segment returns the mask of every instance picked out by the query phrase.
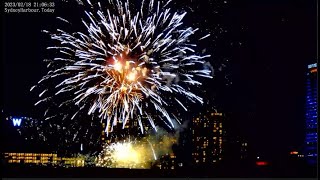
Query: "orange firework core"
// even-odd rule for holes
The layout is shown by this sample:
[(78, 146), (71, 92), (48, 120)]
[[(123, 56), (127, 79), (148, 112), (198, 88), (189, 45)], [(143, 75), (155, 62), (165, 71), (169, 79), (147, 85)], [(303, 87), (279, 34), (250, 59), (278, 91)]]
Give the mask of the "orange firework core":
[(107, 61), (108, 68), (106, 69), (106, 73), (112, 76), (115, 81), (117, 85), (117, 87), (120, 91), (119, 97), (122, 99), (126, 96), (139, 96), (140, 98), (141, 94), (139, 89), (139, 85), (142, 80), (147, 76), (148, 69), (140, 62), (137, 61), (138, 57), (134, 58), (127, 55), (127, 53), (123, 53), (123, 54), (116, 55), (109, 59)]
[(125, 55), (121, 54), (119, 56), (115, 57), (113, 57), (113, 63), (112, 61), (113, 67), (113, 69), (117, 72), (122, 76), (125, 83), (130, 83), (139, 82), (139, 78), (145, 77), (147, 72), (147, 68), (143, 67), (141, 67), (132, 59), (134, 58), (126, 57)]

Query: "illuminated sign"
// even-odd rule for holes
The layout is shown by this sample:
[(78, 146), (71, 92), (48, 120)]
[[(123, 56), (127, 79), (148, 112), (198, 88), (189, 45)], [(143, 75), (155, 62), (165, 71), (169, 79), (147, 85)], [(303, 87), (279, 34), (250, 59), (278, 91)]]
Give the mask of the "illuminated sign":
[(317, 63), (312, 64), (308, 65), (308, 69), (315, 68), (317, 67)]
[(12, 119), (13, 125), (14, 126), (18, 126), (18, 128), (21, 124), (22, 120), (21, 118), (14, 118)]

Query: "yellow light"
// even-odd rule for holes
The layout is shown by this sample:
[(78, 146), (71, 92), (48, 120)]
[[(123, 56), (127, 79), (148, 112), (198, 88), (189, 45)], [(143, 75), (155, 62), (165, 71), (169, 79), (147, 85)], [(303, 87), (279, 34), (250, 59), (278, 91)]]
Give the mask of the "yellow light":
[(117, 71), (121, 72), (122, 68), (122, 67), (121, 63), (117, 62), (114, 64), (114, 69)]
[(143, 68), (142, 72), (143, 76), (146, 76), (147, 70), (147, 68)]
[(123, 86), (121, 88), (122, 91), (126, 91), (127, 89), (127, 87)]
[(129, 75), (127, 77), (128, 80), (131, 81), (135, 81), (136, 79), (136, 73), (134, 72), (133, 72), (129, 73)]
[(130, 64), (127, 60), (126, 62), (125, 69), (129, 69), (130, 65)]
[(128, 143), (129, 144), (119, 144), (116, 151), (115, 152), (114, 157), (118, 163), (138, 163), (141, 158), (140, 157), (140, 153), (137, 151), (133, 149), (132, 145)]

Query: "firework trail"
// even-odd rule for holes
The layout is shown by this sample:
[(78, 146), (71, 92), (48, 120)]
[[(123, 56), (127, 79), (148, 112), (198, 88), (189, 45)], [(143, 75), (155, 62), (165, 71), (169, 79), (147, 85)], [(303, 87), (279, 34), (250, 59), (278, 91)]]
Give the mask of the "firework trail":
[(150, 141), (148, 139), (148, 142), (152, 151), (153, 157), (154, 155), (154, 160), (157, 160), (157, 156), (156, 155), (153, 147)]
[[(54, 58), (47, 61), (48, 73), (31, 90), (38, 86), (41, 90), (39, 94), (40, 99), (36, 104), (46, 103), (50, 107), (44, 112), (47, 119), (55, 117), (57, 108), (68, 108), (75, 104), (77, 110), (70, 115), (72, 120), (84, 112), (92, 116), (98, 115), (101, 120), (106, 122), (106, 133), (112, 132), (114, 126), (121, 122), (124, 127), (129, 119), (136, 119), (143, 134), (145, 124), (150, 123), (155, 130), (157, 125), (162, 123), (173, 129), (176, 116), (168, 109), (169, 105), (176, 104), (187, 112), (188, 106), (184, 103), (189, 102), (194, 103), (198, 102), (203, 103), (203, 99), (191, 91), (192, 87), (199, 87), (202, 83), (198, 80), (202, 77), (211, 78), (211, 71), (203, 68), (205, 61), (211, 55), (202, 55), (197, 52), (197, 46), (191, 37), (198, 29), (183, 26), (183, 19), (187, 13), (173, 12), (168, 6), (171, 1), (163, 2), (151, 0), (147, 3), (143, 0), (138, 11), (134, 10), (128, 1), (110, 0), (106, 1), (107, 5), (103, 6), (99, 3), (93, 3), (88, 0), (87, 4), (91, 6), (90, 11), (85, 11), (87, 20), (81, 20), (87, 31), (70, 33), (59, 29), (55, 32), (46, 31), (57, 44), (47, 49), (57, 50)], [(50, 116), (48, 112), (52, 106), (56, 106), (53, 111), (54, 115)], [(210, 34), (197, 38), (201, 40), (207, 38)], [(57, 97), (64, 100), (58, 102)], [(152, 114), (158, 114), (156, 119)], [(69, 22), (62, 18), (58, 19)], [(154, 121), (161, 118), (161, 121)]]

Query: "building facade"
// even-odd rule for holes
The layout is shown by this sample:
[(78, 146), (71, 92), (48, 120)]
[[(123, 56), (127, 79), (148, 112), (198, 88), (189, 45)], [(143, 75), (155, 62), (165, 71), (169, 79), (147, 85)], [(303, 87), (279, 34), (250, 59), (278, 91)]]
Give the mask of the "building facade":
[(174, 153), (168, 153), (166, 154), (161, 156), (159, 160), (159, 163), (157, 165), (158, 168), (161, 169), (172, 170), (177, 168), (177, 166), (176, 157)]
[(58, 157), (58, 155), (56, 154), (50, 153), (4, 153), (4, 160), (6, 164), (13, 165), (18, 164), (28, 166), (49, 166), (76, 167), (84, 167), (85, 165), (85, 159), (80, 157)]
[(317, 84), (317, 63), (313, 64), (308, 65), (307, 79), (306, 100), (306, 111), (305, 115), (306, 125), (305, 149), (305, 159), (306, 157), (308, 163), (311, 164), (316, 164), (317, 162), (317, 95), (318, 91)]
[(192, 141), (193, 147), (192, 158), (193, 164), (197, 166), (205, 165), (212, 165), (222, 160), (223, 142), (224, 134), (223, 123), (224, 115), (221, 113), (217, 113), (213, 108), (204, 113), (200, 113), (197, 117), (193, 118), (192, 123)]

